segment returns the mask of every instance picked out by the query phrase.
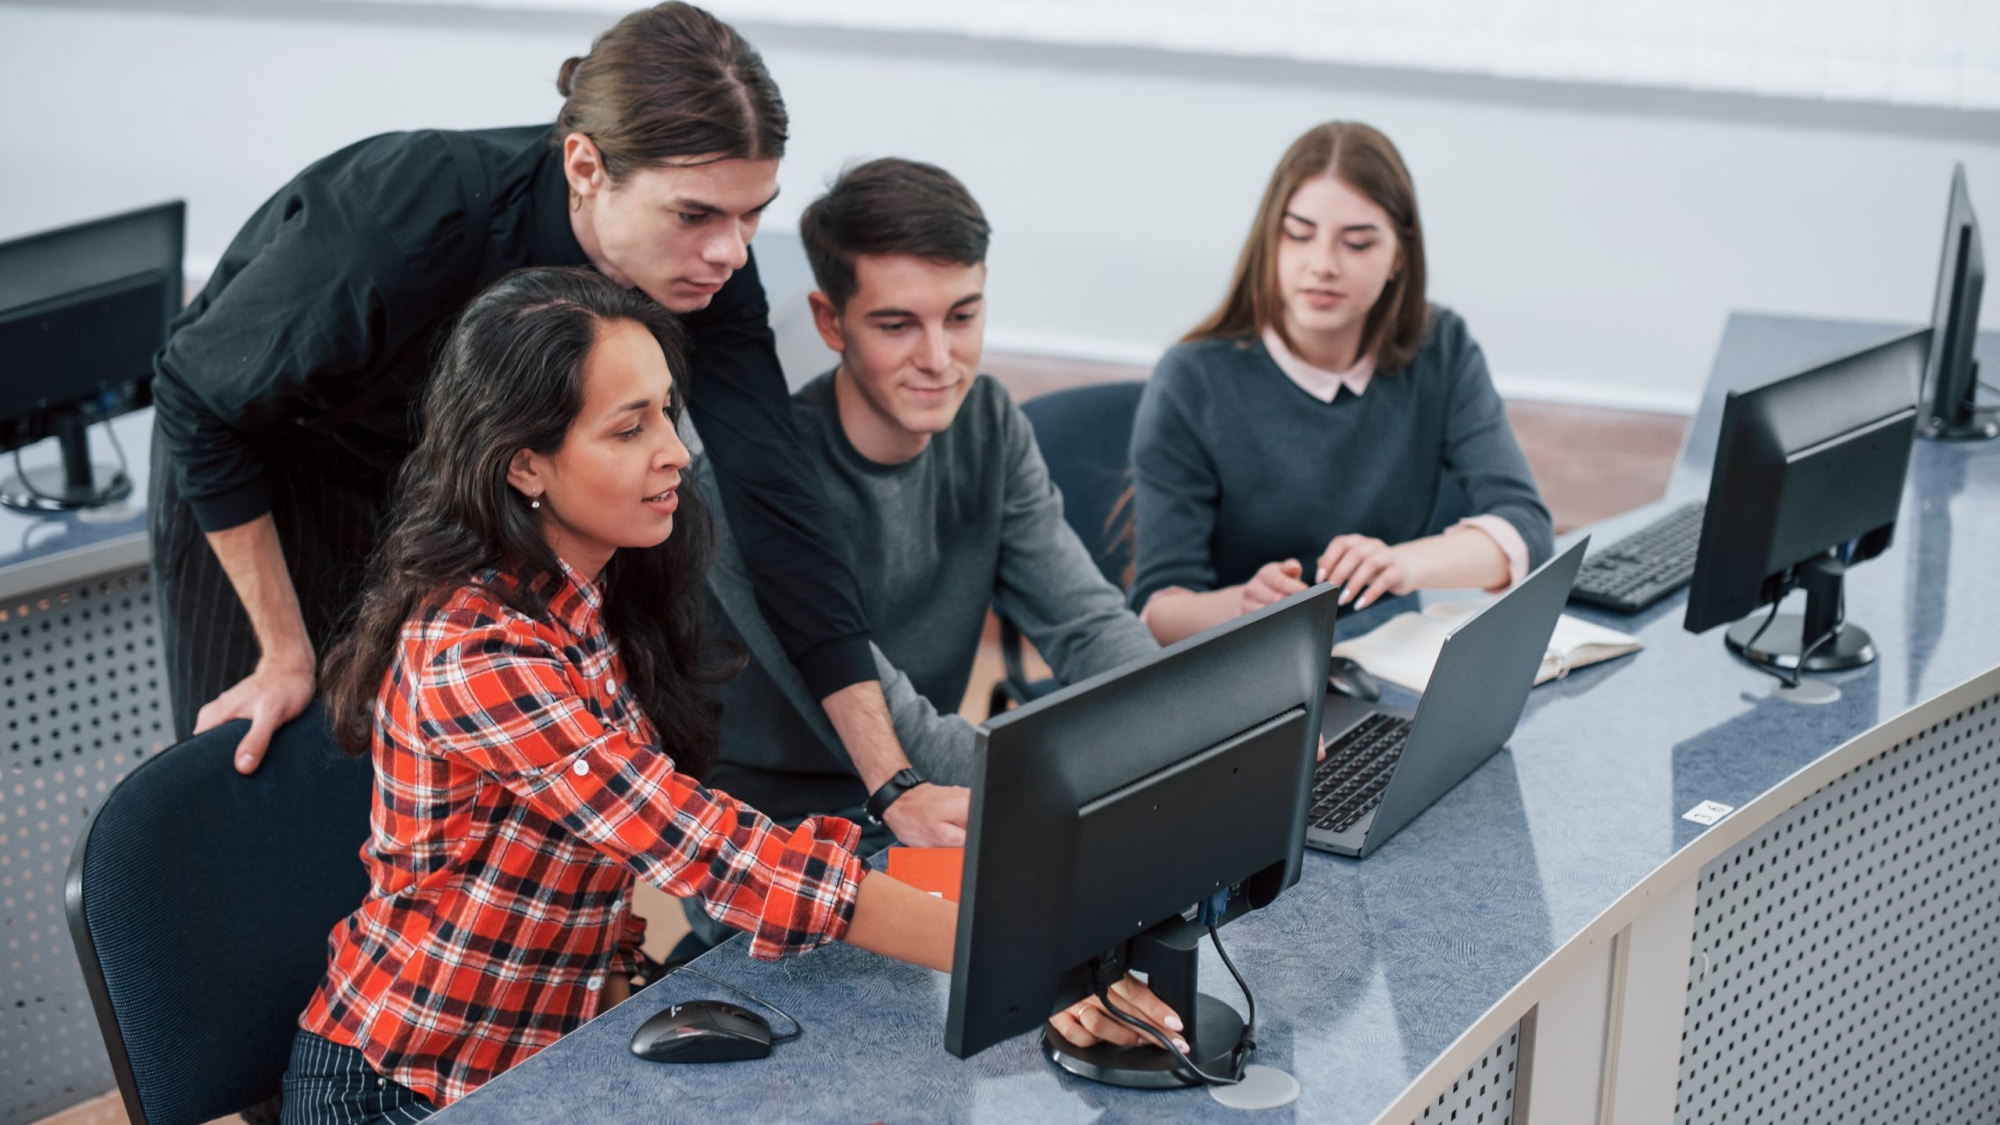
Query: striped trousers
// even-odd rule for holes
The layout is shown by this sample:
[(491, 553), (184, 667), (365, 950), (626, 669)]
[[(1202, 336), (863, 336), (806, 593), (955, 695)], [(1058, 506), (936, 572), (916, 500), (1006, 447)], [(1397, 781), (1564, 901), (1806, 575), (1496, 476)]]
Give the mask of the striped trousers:
[[(166, 443), (156, 426), (152, 442), (148, 506), (153, 571), (177, 741), (191, 736), (199, 709), (252, 672), (261, 654), (246, 611), (176, 485)], [(323, 462), (315, 467), (274, 465), (267, 475), (272, 495), (272, 515), (315, 652), (323, 653), (359, 594), (366, 562), (384, 506), (374, 481), (349, 482)]]
[(281, 1125), (412, 1125), (431, 1116), (436, 1108), (421, 1095), (375, 1072), (359, 1049), (334, 1043), (304, 1030), (297, 1031), (284, 1080)]

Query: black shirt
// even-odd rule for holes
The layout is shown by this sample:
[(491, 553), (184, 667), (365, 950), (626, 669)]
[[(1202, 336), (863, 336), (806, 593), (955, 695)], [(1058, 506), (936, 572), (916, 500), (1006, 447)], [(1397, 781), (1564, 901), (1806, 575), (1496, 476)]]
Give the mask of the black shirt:
[[(423, 131), (370, 137), (314, 163), (262, 205), (233, 240), (206, 285), (182, 315), (155, 366), (157, 428), (172, 457), (178, 487), (205, 532), (238, 526), (270, 511), (269, 472), (305, 469), (332, 487), (355, 489), (386, 502), (389, 483), (418, 438), (413, 402), (456, 315), (473, 295), (514, 268), (590, 264), (569, 226), (567, 183), (548, 126), (464, 132)], [(682, 317), (692, 345), (688, 399), (762, 604), (783, 645), (817, 696), (877, 676), (854, 579), (830, 543), (817, 481), (801, 446), (768, 321), (767, 301), (752, 257), (701, 310)]]

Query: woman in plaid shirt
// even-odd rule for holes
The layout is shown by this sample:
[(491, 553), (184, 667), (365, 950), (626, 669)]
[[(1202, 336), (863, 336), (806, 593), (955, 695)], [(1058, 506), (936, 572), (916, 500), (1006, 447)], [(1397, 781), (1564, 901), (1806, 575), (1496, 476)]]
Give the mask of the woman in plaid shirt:
[[(701, 782), (717, 756), (717, 707), (705, 690), (726, 674), (704, 646), (702, 581), (712, 541), (696, 490), (679, 488), (691, 457), (676, 435), (681, 336), (670, 313), (588, 269), (540, 269), (513, 273), (473, 300), (457, 323), (423, 399), (424, 437), (400, 475), (400, 508), (374, 559), (367, 591), (350, 630), (328, 654), (323, 675), (337, 734), (349, 752), (373, 754), (377, 778), (370, 839), (362, 851), (373, 891), (331, 934), (329, 972), (301, 1018), (284, 1092), (284, 1121), (414, 1121), (469, 1092), (623, 998), (644, 928), (629, 910), (634, 874), (749, 933), (751, 956), (772, 959), (837, 941), (949, 972), (957, 907), (865, 868), (854, 855), (858, 829), (840, 818), (811, 818), (789, 831)], [(1089, 1004), (1051, 1021), (1071, 1041), (1135, 1043), (1139, 1036)], [(1164, 1027), (1180, 1022), (1140, 985), (1126, 980), (1119, 993)]]

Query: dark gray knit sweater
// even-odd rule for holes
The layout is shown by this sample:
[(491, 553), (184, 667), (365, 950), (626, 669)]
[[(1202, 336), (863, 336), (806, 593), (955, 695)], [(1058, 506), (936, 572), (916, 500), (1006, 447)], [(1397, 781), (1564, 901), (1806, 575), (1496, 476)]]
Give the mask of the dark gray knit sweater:
[(1467, 515), (1497, 514), (1520, 532), (1535, 567), (1553, 554), (1552, 522), (1494, 388), (1481, 350), (1455, 312), (1435, 306), (1419, 353), (1405, 369), (1377, 372), (1359, 398), (1343, 387), (1331, 404), (1317, 400), (1291, 382), (1257, 338), (1178, 344), (1160, 360), (1141, 400), (1132, 446), (1136, 486), (1137, 572), (1130, 602), (1136, 607), (1164, 586), (1204, 591), (1247, 581), (1266, 562), (1297, 557), (1308, 569), (1334, 536), (1359, 532), (1393, 544), (1440, 532)]

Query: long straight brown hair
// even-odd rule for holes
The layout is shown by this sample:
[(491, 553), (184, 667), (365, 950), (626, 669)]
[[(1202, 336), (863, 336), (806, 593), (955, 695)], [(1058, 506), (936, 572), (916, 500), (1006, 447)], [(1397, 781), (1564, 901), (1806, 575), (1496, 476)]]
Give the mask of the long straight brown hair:
[(1400, 266), (1366, 316), (1358, 355), (1375, 354), (1378, 370), (1393, 371), (1409, 365), (1420, 346), (1428, 315), (1422, 230), (1412, 180), (1395, 146), (1383, 133), (1365, 124), (1334, 121), (1316, 126), (1294, 141), (1271, 175), (1222, 304), (1182, 338), (1184, 342), (1255, 336), (1271, 328), (1295, 351), (1298, 347), (1285, 328), (1276, 264), (1285, 208), (1300, 186), (1320, 176), (1336, 178), (1372, 200), (1388, 215), (1399, 241)]

